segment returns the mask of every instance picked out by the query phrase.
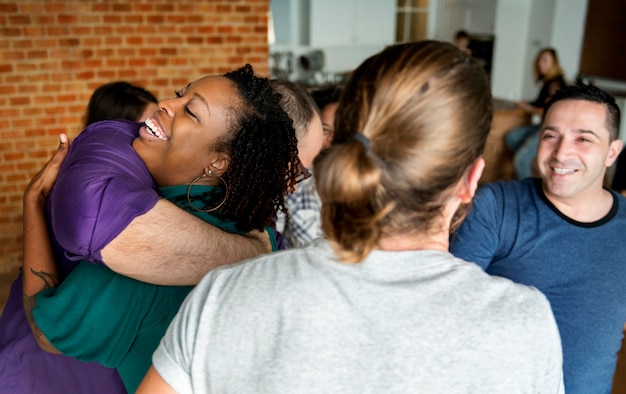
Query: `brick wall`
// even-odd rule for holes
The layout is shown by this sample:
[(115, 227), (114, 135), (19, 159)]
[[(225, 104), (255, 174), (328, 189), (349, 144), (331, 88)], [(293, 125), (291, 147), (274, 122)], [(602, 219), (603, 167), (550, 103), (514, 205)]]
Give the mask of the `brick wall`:
[(190, 81), (208, 74), (220, 74), (247, 63), (252, 64), (258, 74), (268, 75), (267, 14), (270, 0), (56, 0), (0, 0), (0, 274), (12, 271), (21, 265), (22, 243), (22, 193), (29, 180), (47, 160), (56, 147), (58, 133), (65, 132), (72, 138), (80, 131), (87, 102), (93, 90), (103, 83), (115, 80), (125, 80), (145, 87), (161, 98), (167, 98)]

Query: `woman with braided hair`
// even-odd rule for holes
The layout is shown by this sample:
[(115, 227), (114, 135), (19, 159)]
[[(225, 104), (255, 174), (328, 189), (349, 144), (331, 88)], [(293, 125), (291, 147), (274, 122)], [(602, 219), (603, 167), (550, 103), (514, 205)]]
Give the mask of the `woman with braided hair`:
[[(255, 76), (250, 65), (221, 76), (208, 76), (189, 84), (176, 93), (177, 97), (159, 102), (159, 110), (143, 123), (118, 121), (100, 122), (84, 130), (74, 142), (60, 170), (56, 184), (47, 198), (52, 232), (56, 244), (58, 267), (51, 256), (43, 216), (34, 206), (44, 206), (39, 197), (44, 190), (32, 185), (25, 194), (25, 226), (34, 230), (25, 232), (24, 279), (24, 308), (38, 343), (45, 350), (117, 369), (127, 391), (133, 392), (149, 367), (152, 353), (191, 286), (166, 286), (144, 283), (115, 273), (94, 256), (93, 246), (107, 241), (135, 215), (155, 200), (154, 187), (156, 183), (159, 195), (199, 218), (230, 233), (244, 234), (253, 230), (270, 232), (272, 250), (276, 250), (275, 235), (270, 228), (277, 211), (284, 209), (284, 196), (294, 188), (302, 170), (293, 123), (281, 106), (281, 96), (274, 91), (269, 80)], [(73, 382), (64, 382), (67, 392), (89, 391), (91, 387), (82, 387)], [(150, 253), (151, 243), (136, 246)], [(76, 195), (66, 192), (82, 188)], [(50, 392), (62, 391), (50, 385)]]
[(482, 155), (491, 120), (491, 93), (482, 65), (449, 43), (424, 41), (391, 46), (361, 63), (348, 82), (338, 108), (335, 137), (343, 139), (315, 160), (316, 186), (322, 202), (322, 226), (327, 240), (320, 239), (301, 249), (291, 249), (209, 272), (185, 301), (153, 356), (153, 365), (137, 392), (292, 393), (462, 393), (466, 392), (499, 393), (511, 392), (554, 393), (562, 391), (560, 338), (548, 302), (538, 290), (488, 275), (474, 264), (457, 259), (448, 252), (448, 237), (457, 220), (459, 208), (471, 202), (484, 166)]

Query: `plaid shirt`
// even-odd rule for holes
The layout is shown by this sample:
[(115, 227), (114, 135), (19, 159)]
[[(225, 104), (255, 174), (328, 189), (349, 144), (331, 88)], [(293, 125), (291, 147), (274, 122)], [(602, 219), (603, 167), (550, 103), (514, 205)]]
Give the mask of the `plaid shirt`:
[(295, 192), (288, 195), (284, 201), (289, 213), (289, 220), (286, 221), (284, 215), (280, 215), (277, 226), (282, 233), (284, 243), (286, 248), (291, 248), (303, 246), (313, 240), (322, 236), (320, 215), (321, 209), (321, 203), (316, 191), (314, 177), (312, 177), (299, 184)]

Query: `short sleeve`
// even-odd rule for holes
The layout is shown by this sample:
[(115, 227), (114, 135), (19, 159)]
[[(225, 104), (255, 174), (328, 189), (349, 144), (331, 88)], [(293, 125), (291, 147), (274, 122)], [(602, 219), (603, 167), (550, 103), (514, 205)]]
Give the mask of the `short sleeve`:
[(159, 375), (173, 388), (178, 392), (193, 392), (192, 366), (196, 346), (202, 347), (210, 336), (206, 328), (202, 332), (202, 338), (198, 338), (201, 322), (207, 320), (205, 308), (209, 300), (209, 295), (214, 279), (214, 271), (208, 273), (202, 280), (191, 292), (180, 308), (152, 357), (152, 362)]
[(137, 137), (140, 124), (126, 121), (106, 121), (93, 124), (83, 131), (72, 144), (48, 199), (47, 212), (52, 231), (53, 238), (69, 260), (86, 260), (102, 264), (100, 252), (109, 243), (136, 217), (145, 213), (155, 205), (159, 198), (153, 181), (145, 165), (132, 147), (133, 140)]
[(493, 189), (489, 186), (483, 186), (479, 190), (474, 200), (473, 205), (468, 214), (457, 231), (451, 237), (450, 250), (453, 255), (466, 261), (476, 263), (485, 270), (492, 261), (496, 253), (499, 242), (498, 205)]

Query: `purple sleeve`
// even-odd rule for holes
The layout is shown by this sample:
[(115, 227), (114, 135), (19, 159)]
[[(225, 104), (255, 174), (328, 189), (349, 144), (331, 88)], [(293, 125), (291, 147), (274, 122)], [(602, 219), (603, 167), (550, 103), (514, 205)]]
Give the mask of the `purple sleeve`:
[(56, 251), (61, 251), (68, 260), (86, 260), (103, 265), (100, 252), (110, 242), (136, 217), (145, 213), (153, 207), (159, 198), (153, 181), (144, 163), (132, 148), (132, 142), (137, 137), (140, 124), (126, 121), (105, 121), (93, 124), (83, 131), (71, 145), (69, 153), (63, 163), (57, 180), (48, 198), (47, 211)]

